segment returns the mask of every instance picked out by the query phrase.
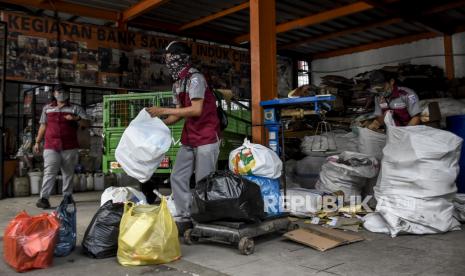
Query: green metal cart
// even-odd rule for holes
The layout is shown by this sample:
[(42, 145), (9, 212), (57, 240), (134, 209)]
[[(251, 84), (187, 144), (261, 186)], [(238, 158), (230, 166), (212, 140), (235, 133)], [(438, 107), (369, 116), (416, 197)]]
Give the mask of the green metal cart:
[[(131, 120), (135, 118), (142, 108), (154, 106), (174, 107), (172, 95), (172, 92), (151, 92), (149, 93), (142, 93), (111, 95), (104, 96), (103, 103), (103, 135), (104, 151), (102, 168), (104, 173), (112, 172), (114, 173), (123, 172), (115, 157), (115, 151), (118, 144), (125, 129), (130, 124)], [(228, 103), (224, 100), (221, 100), (222, 106), (228, 115), (228, 127), (224, 130), (219, 159), (219, 168), (226, 167), (230, 151), (242, 145), (243, 141), (246, 136), (250, 136), (251, 114), (248, 102), (242, 101), (235, 101)], [(181, 144), (180, 142), (183, 125), (183, 120), (174, 125), (169, 126), (172, 136), (172, 145), (160, 166), (155, 172), (157, 176), (163, 178), (168, 177), (172, 170), (176, 157), (177, 152)]]

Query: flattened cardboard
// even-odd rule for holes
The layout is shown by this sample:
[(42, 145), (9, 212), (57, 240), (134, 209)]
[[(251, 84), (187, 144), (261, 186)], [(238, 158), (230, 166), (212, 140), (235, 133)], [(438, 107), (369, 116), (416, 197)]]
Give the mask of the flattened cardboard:
[(305, 228), (306, 229), (302, 228), (288, 232), (283, 235), (287, 238), (294, 241), (308, 246), (321, 251), (325, 251), (339, 246), (356, 242), (364, 240), (364, 238), (358, 235), (347, 233), (343, 231), (335, 229), (327, 228), (322, 227), (317, 225), (310, 225)]

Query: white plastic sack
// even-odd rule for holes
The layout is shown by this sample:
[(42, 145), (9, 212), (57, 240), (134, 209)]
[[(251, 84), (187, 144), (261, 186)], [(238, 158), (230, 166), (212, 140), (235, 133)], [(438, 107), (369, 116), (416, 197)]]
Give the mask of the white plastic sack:
[(272, 150), (260, 144), (253, 144), (246, 138), (242, 146), (232, 151), (229, 156), (229, 169), (236, 174), (247, 175), (253, 175), (275, 179), (280, 177), (282, 172), (282, 162), (276, 153)]
[(364, 228), (371, 232), (377, 233), (390, 234), (389, 230), (387, 227), (386, 222), (382, 216), (378, 213), (370, 213), (368, 214), (362, 218)]
[[(367, 128), (357, 127), (358, 137), (358, 151), (369, 156), (375, 157), (378, 161), (382, 160), (383, 153), (382, 153), (384, 146), (385, 148), (387, 136), (385, 134), (376, 132), (371, 130)], [(366, 195), (374, 195), (374, 187), (377, 182), (377, 176), (368, 180), (366, 186), (364, 187), (364, 191)]]
[(163, 159), (165, 154), (169, 149), (171, 145), (171, 133), (168, 127), (158, 118), (152, 118), (144, 108), (139, 113), (137, 117), (131, 122), (124, 132), (122, 137), (117, 147), (115, 154), (116, 159), (127, 174), (135, 178), (141, 182), (145, 182), (149, 180)]
[(454, 216), (457, 220), (461, 222), (465, 222), (465, 194), (456, 194), (456, 195), (453, 202), (455, 208), (455, 212)]
[[(292, 188), (286, 190), (286, 204), (282, 203), (284, 207), (286, 212), (288, 212), (292, 215), (298, 217), (307, 217), (320, 211), (320, 207), (322, 203), (322, 196), (326, 193), (312, 189), (296, 188)], [(284, 194), (285, 193), (281, 192), (281, 198), (285, 199), (284, 198)]]
[(367, 128), (358, 127), (358, 150), (359, 152), (376, 158), (381, 161), (383, 155), (382, 151), (386, 144), (386, 135), (384, 134), (373, 131)]
[(147, 204), (145, 195), (141, 192), (131, 187), (115, 187), (111, 186), (104, 191), (101, 196), (101, 206), (107, 202), (107, 201), (111, 200), (115, 203), (122, 203), (130, 201), (139, 204)]
[(308, 156), (298, 161), (297, 160), (294, 172), (293, 179), (296, 183), (298, 183), (300, 187), (304, 188), (311, 189), (315, 188), (315, 185), (319, 178), (319, 176), (322, 166), (326, 161), (326, 157), (320, 157)]
[[(322, 167), (319, 179), (315, 186), (316, 189), (322, 191), (332, 193), (338, 191), (344, 191), (345, 199), (349, 200), (351, 196), (361, 196), (361, 190), (365, 185), (367, 179), (375, 177), (377, 175), (379, 168), (379, 164), (376, 158), (364, 154), (353, 152), (343, 152), (342, 154), (333, 156), (327, 158), (327, 162)], [(355, 158), (369, 161), (367, 165), (351, 166), (337, 162), (340, 160), (348, 160), (352, 158)]]
[(176, 217), (178, 215), (177, 212), (173, 197), (173, 195), (169, 195), (171, 196), (166, 197), (167, 201), (167, 205), (170, 212), (173, 217)]
[(449, 132), (425, 126), (396, 127), (389, 112), (384, 119), (388, 129), (387, 143), (384, 149), (380, 175), (375, 189), (375, 196), (378, 202), (376, 210), (385, 220), (391, 236), (395, 236), (401, 233), (426, 234), (440, 233), (458, 229), (460, 224), (454, 217), (454, 208), (452, 201), (455, 196), (456, 188), (455, 182), (459, 169), (458, 163), (462, 142), (461, 138)]

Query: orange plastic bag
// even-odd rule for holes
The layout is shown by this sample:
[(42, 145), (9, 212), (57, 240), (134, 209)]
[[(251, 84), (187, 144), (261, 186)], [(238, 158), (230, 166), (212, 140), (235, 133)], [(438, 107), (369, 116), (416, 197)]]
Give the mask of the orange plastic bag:
[(4, 247), (4, 260), (18, 272), (22, 272), (36, 268), (45, 268), (51, 265), (59, 227), (59, 221), (55, 215), (44, 213), (37, 216), (30, 216), (24, 211), (20, 213), (10, 222), (5, 230), (3, 241)]

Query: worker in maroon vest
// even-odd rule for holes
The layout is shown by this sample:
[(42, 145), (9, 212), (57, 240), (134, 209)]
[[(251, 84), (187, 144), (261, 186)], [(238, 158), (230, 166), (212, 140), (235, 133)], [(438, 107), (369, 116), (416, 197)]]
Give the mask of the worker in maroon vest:
[(219, 154), (220, 138), (220, 124), (218, 116), (215, 96), (207, 84), (204, 75), (191, 66), (191, 50), (185, 42), (173, 41), (166, 47), (164, 57), (166, 65), (174, 81), (173, 88), (173, 98), (177, 108), (170, 108), (152, 107), (147, 110), (153, 116), (168, 116), (164, 121), (167, 125), (173, 124), (184, 118), (185, 121), (181, 139), (182, 146), (178, 152), (170, 179), (173, 197), (177, 212), (175, 219), (179, 222), (190, 220), (190, 210), (192, 199), (189, 185), (191, 176), (195, 171), (195, 178), (196, 182), (215, 171)]
[(376, 70), (370, 76), (370, 81), (371, 91), (377, 95), (375, 98), (375, 110), (374, 114), (378, 117), (369, 125), (368, 129), (377, 129), (383, 125), (384, 125), (384, 117), (387, 111), (392, 111), (393, 118), (397, 126), (414, 126), (421, 123), (420, 117), (421, 109), (419, 103), (419, 99), (416, 93), (412, 90), (408, 88), (398, 86), (394, 77), (386, 71)]
[(53, 92), (54, 100), (43, 108), (42, 114), (40, 120), (40, 126), (34, 147), (34, 153), (40, 153), (42, 140), (45, 140), (43, 156), (44, 160), (44, 174), (40, 197), (37, 203), (37, 207), (45, 209), (50, 208), (49, 197), (54, 186), (56, 177), (61, 168), (63, 183), (63, 196), (72, 194), (73, 189), (72, 180), (74, 173), (75, 167), (78, 163), (78, 148), (77, 131), (79, 126), (84, 127), (88, 125), (86, 114), (82, 108), (69, 103), (70, 93), (60, 85), (56, 85)]

